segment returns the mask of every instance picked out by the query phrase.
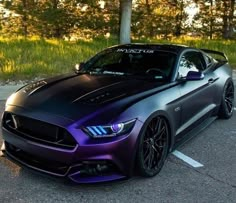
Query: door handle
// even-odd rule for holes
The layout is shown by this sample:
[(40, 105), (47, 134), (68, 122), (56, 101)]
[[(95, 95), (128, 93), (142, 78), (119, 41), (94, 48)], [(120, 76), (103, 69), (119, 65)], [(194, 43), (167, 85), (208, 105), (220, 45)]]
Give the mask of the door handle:
[(208, 81), (208, 84), (212, 84), (214, 81), (213, 77), (212, 79), (211, 77)]

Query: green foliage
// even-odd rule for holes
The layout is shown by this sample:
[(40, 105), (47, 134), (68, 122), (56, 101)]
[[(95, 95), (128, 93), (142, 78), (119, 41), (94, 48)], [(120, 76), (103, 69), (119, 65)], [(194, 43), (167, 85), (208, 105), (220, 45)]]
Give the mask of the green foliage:
[[(118, 42), (117, 38), (112, 38), (108, 40), (101, 38), (89, 41), (84, 40), (80, 40), (75, 43), (52, 39), (47, 40), (36, 38), (27, 39), (21, 38), (17, 38), (15, 39), (0, 39), (0, 79), (28, 79), (36, 77), (36, 76), (47, 77), (54, 75), (73, 71), (74, 65), (80, 62), (85, 61), (93, 55), (108, 46), (112, 46)], [(170, 41), (164, 40), (149, 40), (135, 41), (138, 42), (173, 43), (182, 44), (200, 48), (205, 48), (222, 51), (223, 50), (229, 58), (230, 64), (234, 67), (236, 67), (236, 41), (222, 40), (203, 40), (199, 39), (195, 40), (187, 38), (178, 38)]]
[(86, 60), (97, 52), (106, 47), (113, 45), (117, 43), (117, 39), (111, 39), (107, 42), (104, 38), (97, 39), (92, 41), (78, 40), (76, 43), (68, 42), (62, 40), (50, 39), (46, 40), (37, 38), (26, 39), (22, 38), (17, 38), (15, 39), (0, 39), (0, 79), (23, 79), (32, 78), (38, 76), (47, 77), (61, 73), (64, 73), (72, 71), (75, 64)]
[(58, 1), (53, 0), (49, 1), (42, 1), (38, 2), (38, 5), (36, 9), (35, 7), (34, 16), (36, 22), (37, 22), (34, 27), (35, 27), (40, 36), (51, 38), (49, 37), (61, 38), (64, 36), (69, 34), (74, 27), (77, 22), (78, 18), (75, 12), (76, 8), (74, 4), (75, 2), (72, 0), (66, 0), (62, 3), (59, 3), (62, 1)]
[(160, 36), (164, 38), (168, 38), (168, 36), (179, 36), (182, 34), (186, 33), (188, 26), (186, 22), (188, 16), (184, 9), (188, 5), (189, 1), (187, 0), (160, 0), (156, 1), (150, 0), (138, 0), (136, 6), (133, 11), (133, 22), (132, 27), (133, 35), (138, 37), (143, 36), (155, 37)]
[(1, 34), (4, 35), (11, 34), (22, 35), (26, 37), (38, 35), (39, 36), (49, 38), (58, 38), (69, 37), (73, 35), (80, 37), (86, 36), (91, 37), (105, 34), (107, 32), (114, 34), (119, 32), (119, 0), (110, 1), (106, 0), (104, 8), (101, 6), (101, 2), (98, 0), (85, 0), (81, 1), (75, 0), (42, 0), (38, 1), (34, 0), (13, 0), (15, 1), (2, 0), (1, 2), (10, 13), (5, 17), (4, 14), (0, 15), (1, 21)]
[[(59, 38), (75, 36), (78, 38), (83, 37), (92, 37), (106, 34), (108, 32), (114, 35), (119, 35), (120, 17), (120, 5), (121, 0), (30, 0), (0, 0), (0, 30), (0, 34), (11, 36), (23, 36), (27, 37), (36, 35), (47, 38)], [(133, 1), (131, 31), (133, 37), (140, 38), (153, 37), (163, 38), (178, 37), (187, 33), (191, 32), (197, 35), (206, 36), (210, 38), (222, 37), (226, 39), (233, 39), (235, 36), (234, 30), (236, 21), (235, 13), (236, 0), (138, 0)], [(186, 11), (186, 8), (193, 3), (199, 8), (199, 13), (195, 16), (193, 24), (188, 24), (189, 15)], [(11, 12), (6, 15), (1, 9), (1, 4)]]

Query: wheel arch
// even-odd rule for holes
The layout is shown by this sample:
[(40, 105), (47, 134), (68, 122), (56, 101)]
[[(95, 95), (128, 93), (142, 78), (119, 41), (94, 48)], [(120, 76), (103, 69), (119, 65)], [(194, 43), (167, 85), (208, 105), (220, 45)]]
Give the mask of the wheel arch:
[(159, 116), (165, 119), (167, 123), (169, 131), (169, 135), (168, 133), (169, 139), (168, 154), (172, 151), (174, 144), (174, 135), (175, 135), (172, 121), (170, 116), (166, 112), (162, 110), (157, 110), (159, 111), (154, 112), (148, 116), (143, 125), (137, 137), (135, 145), (135, 155), (133, 161), (131, 173), (134, 173), (135, 166), (136, 164), (137, 154), (138, 146), (138, 142), (140, 138), (140, 137), (146, 128), (149, 122), (155, 117)]

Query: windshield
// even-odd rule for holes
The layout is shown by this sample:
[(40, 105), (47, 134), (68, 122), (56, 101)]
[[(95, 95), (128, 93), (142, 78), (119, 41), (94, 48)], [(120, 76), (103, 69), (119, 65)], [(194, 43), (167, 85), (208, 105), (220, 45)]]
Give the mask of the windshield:
[(125, 75), (129, 75), (147, 77), (152, 77), (156, 79), (167, 79), (169, 78), (175, 62), (176, 56), (174, 53), (149, 49), (113, 48), (104, 51), (98, 54), (87, 62), (81, 72), (89, 72), (95, 74), (102, 74)]

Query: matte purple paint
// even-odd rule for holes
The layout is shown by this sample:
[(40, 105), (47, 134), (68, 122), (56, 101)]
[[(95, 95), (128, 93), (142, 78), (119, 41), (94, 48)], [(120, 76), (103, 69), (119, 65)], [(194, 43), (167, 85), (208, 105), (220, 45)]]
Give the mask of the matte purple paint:
[[(216, 69), (212, 72), (207, 72), (205, 78), (202, 72), (190, 71), (182, 81), (175, 77), (179, 64), (175, 63), (172, 68), (171, 74), (166, 81), (150, 78), (134, 77), (128, 74), (124, 77), (119, 75), (80, 73), (61, 76), (45, 80), (42, 87), (33, 86), (25, 87), (17, 91), (7, 104), (5, 111), (6, 115), (20, 116), (29, 120), (27, 127), (34, 123), (37, 127), (36, 131), (17, 132), (18, 126), (14, 127), (16, 120), (7, 119), (3, 120), (2, 134), (6, 145), (6, 154), (19, 163), (39, 171), (58, 176), (67, 177), (78, 183), (86, 183), (101, 182), (121, 179), (132, 175), (139, 141), (138, 137), (142, 131), (143, 126), (156, 116), (163, 116), (168, 122), (171, 133), (170, 140), (170, 151), (182, 137), (182, 133), (189, 129), (188, 125), (200, 120), (204, 109), (205, 116), (216, 116), (222, 97), (221, 91), (227, 79), (233, 76), (230, 67), (226, 64)], [(88, 126), (105, 126), (129, 121), (135, 119), (135, 123), (132, 130), (128, 134), (104, 138), (93, 138), (84, 131)], [(130, 48), (145, 48), (170, 52), (166, 57), (176, 57), (176, 63), (188, 48), (184, 46), (166, 45), (144, 45), (122, 45), (123, 49)], [(57, 132), (52, 136), (48, 135), (48, 131), (42, 131), (38, 140), (33, 138), (44, 126), (43, 122)], [(68, 132), (72, 136), (72, 145), (67, 148), (57, 144), (66, 138)], [(44, 142), (45, 137), (54, 139), (54, 143)], [(113, 125), (113, 131), (119, 131), (120, 126)], [(165, 61), (154, 59), (159, 63)], [(37, 120), (42, 123), (37, 126)], [(199, 80), (192, 82), (187, 80)], [(169, 66), (160, 66), (164, 68)]]
[[(3, 133), (3, 137), (6, 142), (11, 143), (11, 145), (16, 146), (22, 150), (34, 156), (39, 156), (44, 159), (60, 162), (66, 164), (70, 167), (65, 174), (57, 174), (50, 171), (44, 170), (28, 164), (18, 160), (12, 156), (11, 157), (21, 164), (25, 165), (39, 171), (58, 176), (66, 176), (78, 183), (85, 183), (102, 182), (106, 181), (122, 179), (125, 177), (131, 176), (134, 160), (136, 149), (136, 140), (140, 130), (142, 126), (141, 122), (137, 120), (133, 129), (129, 134), (124, 135), (110, 138), (96, 139), (92, 139), (87, 135), (75, 124), (67, 126), (62, 126), (74, 137), (78, 144), (74, 149), (70, 150), (49, 146), (31, 141), (25, 139), (10, 132), (4, 128), (2, 129)], [(118, 172), (111, 173), (107, 175), (97, 175), (85, 177), (81, 175), (79, 170), (77, 171), (70, 172), (72, 168), (74, 169), (77, 164), (84, 161), (108, 161), (114, 164), (117, 168)], [(12, 107), (10, 111), (14, 111)], [(14, 109), (18, 109), (16, 106)], [(54, 122), (58, 122), (55, 119)]]

